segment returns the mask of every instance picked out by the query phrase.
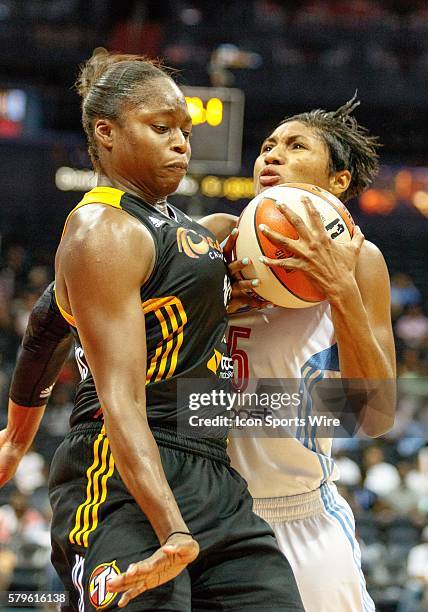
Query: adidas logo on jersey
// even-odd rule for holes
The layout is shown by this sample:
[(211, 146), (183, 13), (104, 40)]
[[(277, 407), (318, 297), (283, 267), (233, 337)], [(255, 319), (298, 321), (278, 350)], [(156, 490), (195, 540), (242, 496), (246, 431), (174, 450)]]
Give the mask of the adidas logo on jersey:
[(149, 219), (153, 225), (157, 228), (161, 227), (166, 221), (167, 220), (158, 219), (154, 217), (150, 216), (149, 215)]
[(48, 387), (41, 391), (39, 398), (42, 399), (49, 397), (54, 386), (54, 384), (52, 384), (52, 385)]

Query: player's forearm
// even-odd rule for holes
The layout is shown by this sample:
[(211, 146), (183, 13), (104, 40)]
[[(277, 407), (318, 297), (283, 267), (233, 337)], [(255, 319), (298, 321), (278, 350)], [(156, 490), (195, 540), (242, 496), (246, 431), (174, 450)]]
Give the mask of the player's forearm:
[(13, 400), (9, 399), (8, 414), (8, 420), (6, 430), (6, 440), (9, 444), (18, 449), (24, 454), (31, 445), (37, 432), (45, 410), (46, 406), (36, 407), (25, 407), (15, 403)]
[(371, 326), (356, 282), (351, 282), (346, 291), (337, 294), (331, 302), (332, 316), (338, 347), (341, 376), (345, 379), (364, 381), (364, 386), (370, 399), (367, 403), (361, 402), (360, 411), (358, 418), (363, 430), (369, 435), (374, 437), (383, 434), (391, 428), (394, 422), (395, 406), (395, 371), (393, 362), (387, 352), (379, 343)]
[(370, 325), (368, 316), (363, 304), (360, 292), (355, 281), (351, 281), (347, 289), (330, 301), (335, 332), (338, 343), (341, 375), (345, 378), (386, 379), (394, 378), (394, 369), (382, 347), (380, 346)]
[(125, 402), (121, 401), (121, 406), (103, 403), (104, 409), (106, 430), (110, 443), (113, 455), (118, 471), (126, 486), (150, 522), (162, 545), (173, 531), (188, 531), (188, 530), (166, 478), (161, 461), (158, 447), (147, 422), (144, 409), (135, 402), (127, 404), (126, 411), (122, 410)]

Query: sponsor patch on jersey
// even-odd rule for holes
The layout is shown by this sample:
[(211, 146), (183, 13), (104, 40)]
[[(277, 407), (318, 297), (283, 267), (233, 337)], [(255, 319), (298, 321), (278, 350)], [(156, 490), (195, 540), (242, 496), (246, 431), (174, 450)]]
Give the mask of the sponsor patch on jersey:
[(116, 564), (116, 560), (109, 563), (102, 563), (95, 568), (92, 573), (89, 580), (89, 598), (91, 603), (97, 610), (106, 608), (114, 600), (118, 593), (112, 593), (107, 591), (107, 584), (110, 579), (121, 574), (119, 569)]
[(202, 235), (193, 230), (192, 230), (181, 227), (177, 229), (177, 240), (178, 250), (191, 258), (198, 258), (210, 252), (210, 259), (223, 258), (223, 255), (221, 247), (217, 240), (213, 240), (211, 237)]
[(214, 355), (208, 360), (207, 364), (207, 368), (215, 374), (221, 379), (228, 379), (232, 378), (234, 369), (233, 364), (232, 358), (219, 352), (218, 350), (214, 349)]
[(214, 350), (214, 355), (208, 360), (207, 364), (207, 368), (215, 374), (217, 373), (217, 370), (221, 362), (222, 356), (220, 352), (215, 349)]

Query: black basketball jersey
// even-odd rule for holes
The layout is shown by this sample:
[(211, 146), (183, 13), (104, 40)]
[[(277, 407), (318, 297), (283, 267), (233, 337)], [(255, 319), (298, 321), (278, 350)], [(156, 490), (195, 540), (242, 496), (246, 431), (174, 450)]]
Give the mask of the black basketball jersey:
[[(226, 353), (225, 333), (227, 324), (226, 306), (230, 296), (230, 283), (221, 248), (213, 234), (173, 206), (169, 205), (170, 218), (163, 214), (154, 207), (136, 196), (111, 187), (97, 187), (87, 193), (71, 214), (81, 206), (100, 203), (122, 209), (143, 223), (151, 233), (155, 246), (155, 264), (151, 276), (141, 288), (141, 301), (145, 315), (147, 354), (147, 371), (140, 374), (145, 377), (147, 414), (150, 424), (175, 424), (181, 410), (187, 410), (187, 404), (181, 406), (177, 396), (178, 380), (182, 377), (194, 379), (215, 379), (217, 388), (224, 388), (232, 375), (233, 368), (231, 360)], [(97, 396), (94, 381), (83, 350), (72, 316), (66, 313), (58, 304), (63, 315), (72, 326), (76, 341), (76, 359), (82, 379), (77, 388), (75, 404), (70, 421), (71, 426), (81, 422), (103, 419), (102, 407)], [(222, 407), (210, 407), (210, 417), (223, 412)]]

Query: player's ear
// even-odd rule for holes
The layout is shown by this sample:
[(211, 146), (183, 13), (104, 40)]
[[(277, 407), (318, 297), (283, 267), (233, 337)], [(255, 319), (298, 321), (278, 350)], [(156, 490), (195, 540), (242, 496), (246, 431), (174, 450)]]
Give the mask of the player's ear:
[(345, 192), (348, 188), (352, 179), (351, 173), (347, 170), (343, 170), (338, 172), (337, 172), (330, 177), (330, 187), (329, 191), (334, 195), (339, 198), (341, 194)]
[(113, 144), (113, 139), (114, 125), (109, 119), (101, 118), (95, 122), (94, 129), (94, 135), (96, 140), (99, 145), (111, 151)]

